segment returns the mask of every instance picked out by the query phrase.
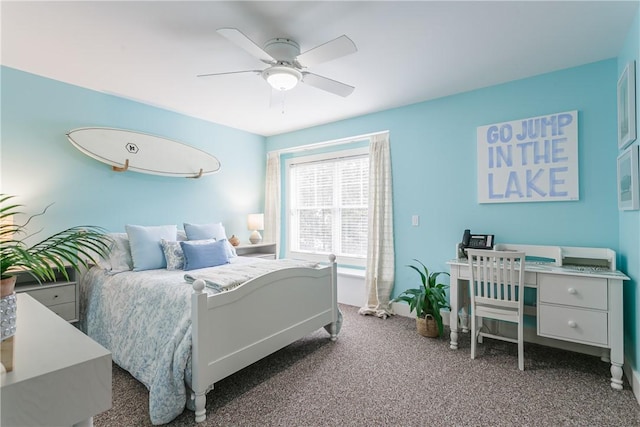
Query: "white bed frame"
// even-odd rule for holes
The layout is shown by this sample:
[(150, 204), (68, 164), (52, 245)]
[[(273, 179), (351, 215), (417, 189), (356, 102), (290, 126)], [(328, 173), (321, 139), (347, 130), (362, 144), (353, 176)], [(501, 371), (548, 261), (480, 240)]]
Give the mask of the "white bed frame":
[(321, 268), (289, 268), (269, 273), (251, 280), (231, 291), (222, 294), (210, 295), (203, 291), (205, 284), (201, 279), (193, 282), (192, 307), (192, 384), (191, 401), (188, 406), (195, 409), (195, 422), (203, 422), (206, 418), (206, 392), (216, 382), (246, 367), (322, 327), (326, 327), (330, 334), (332, 342), (336, 340), (338, 331), (337, 274), (335, 256), (331, 255), (329, 265)]

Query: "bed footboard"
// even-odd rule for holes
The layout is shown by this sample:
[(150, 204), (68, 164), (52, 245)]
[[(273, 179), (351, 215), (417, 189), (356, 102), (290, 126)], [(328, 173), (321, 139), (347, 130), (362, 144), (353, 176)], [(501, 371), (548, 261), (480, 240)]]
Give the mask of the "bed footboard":
[(337, 301), (337, 268), (334, 255), (330, 255), (328, 266), (319, 268), (286, 268), (255, 278), (232, 290), (221, 294), (209, 295), (204, 291), (205, 282), (197, 279), (193, 284), (192, 305), (192, 384), (196, 423), (206, 420), (206, 391), (216, 382), (263, 358), (324, 326), (329, 333), (332, 341), (336, 340), (339, 330), (338, 320), (339, 312)]

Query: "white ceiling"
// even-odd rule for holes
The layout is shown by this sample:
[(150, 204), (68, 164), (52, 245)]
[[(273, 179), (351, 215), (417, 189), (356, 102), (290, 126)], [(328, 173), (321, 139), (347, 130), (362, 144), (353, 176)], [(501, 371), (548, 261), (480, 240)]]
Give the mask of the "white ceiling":
[[(327, 2), (303, 1), (281, 2), (202, 1), (190, 2), (145, 1), (1, 2), (1, 61), (3, 65), (91, 89), (128, 98), (228, 126), (267, 136), (480, 88), (618, 56), (640, 2), (634, 1), (504, 2), (462, 1), (377, 1)], [(346, 99), (303, 84), (286, 93), (284, 104), (270, 107), (271, 89), (261, 77), (248, 73), (197, 79), (196, 74), (267, 68), (260, 62), (215, 32), (222, 27), (236, 27), (259, 45), (277, 36), (295, 39), (303, 52), (346, 33), (355, 43), (359, 52), (312, 67), (310, 71), (357, 87)]]

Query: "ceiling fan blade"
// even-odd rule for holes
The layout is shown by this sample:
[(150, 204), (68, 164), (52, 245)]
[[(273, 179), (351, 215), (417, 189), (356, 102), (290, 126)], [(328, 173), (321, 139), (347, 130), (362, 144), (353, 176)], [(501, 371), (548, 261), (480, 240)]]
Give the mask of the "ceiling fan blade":
[(239, 30), (235, 28), (221, 28), (217, 30), (218, 33), (250, 54), (265, 63), (271, 64), (277, 61), (274, 58), (255, 43)]
[(357, 52), (357, 47), (351, 39), (345, 35), (342, 36), (311, 49), (297, 56), (297, 61), (304, 67), (308, 67), (325, 62), (347, 55)]
[(352, 93), (355, 88), (354, 87), (331, 79), (307, 72), (303, 72), (303, 82), (309, 85), (317, 88), (343, 97), (347, 97)]
[(254, 73), (259, 74), (263, 71), (261, 70), (246, 70), (242, 71), (224, 72), (218, 73), (214, 73), (202, 74), (196, 76), (198, 77), (204, 77), (215, 76), (232, 74), (249, 73)]

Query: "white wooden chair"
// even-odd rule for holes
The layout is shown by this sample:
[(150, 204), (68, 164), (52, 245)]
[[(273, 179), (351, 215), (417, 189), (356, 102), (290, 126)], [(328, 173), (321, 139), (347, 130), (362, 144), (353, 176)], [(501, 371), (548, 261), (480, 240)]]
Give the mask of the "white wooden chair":
[[(471, 358), (476, 359), (476, 342), (482, 343), (482, 337), (488, 337), (518, 343), (518, 366), (520, 370), (524, 370), (523, 320), (524, 306), (524, 281), (525, 253), (523, 252), (467, 249), (470, 275), (471, 317)], [(517, 339), (482, 331), (483, 317), (517, 323)]]

